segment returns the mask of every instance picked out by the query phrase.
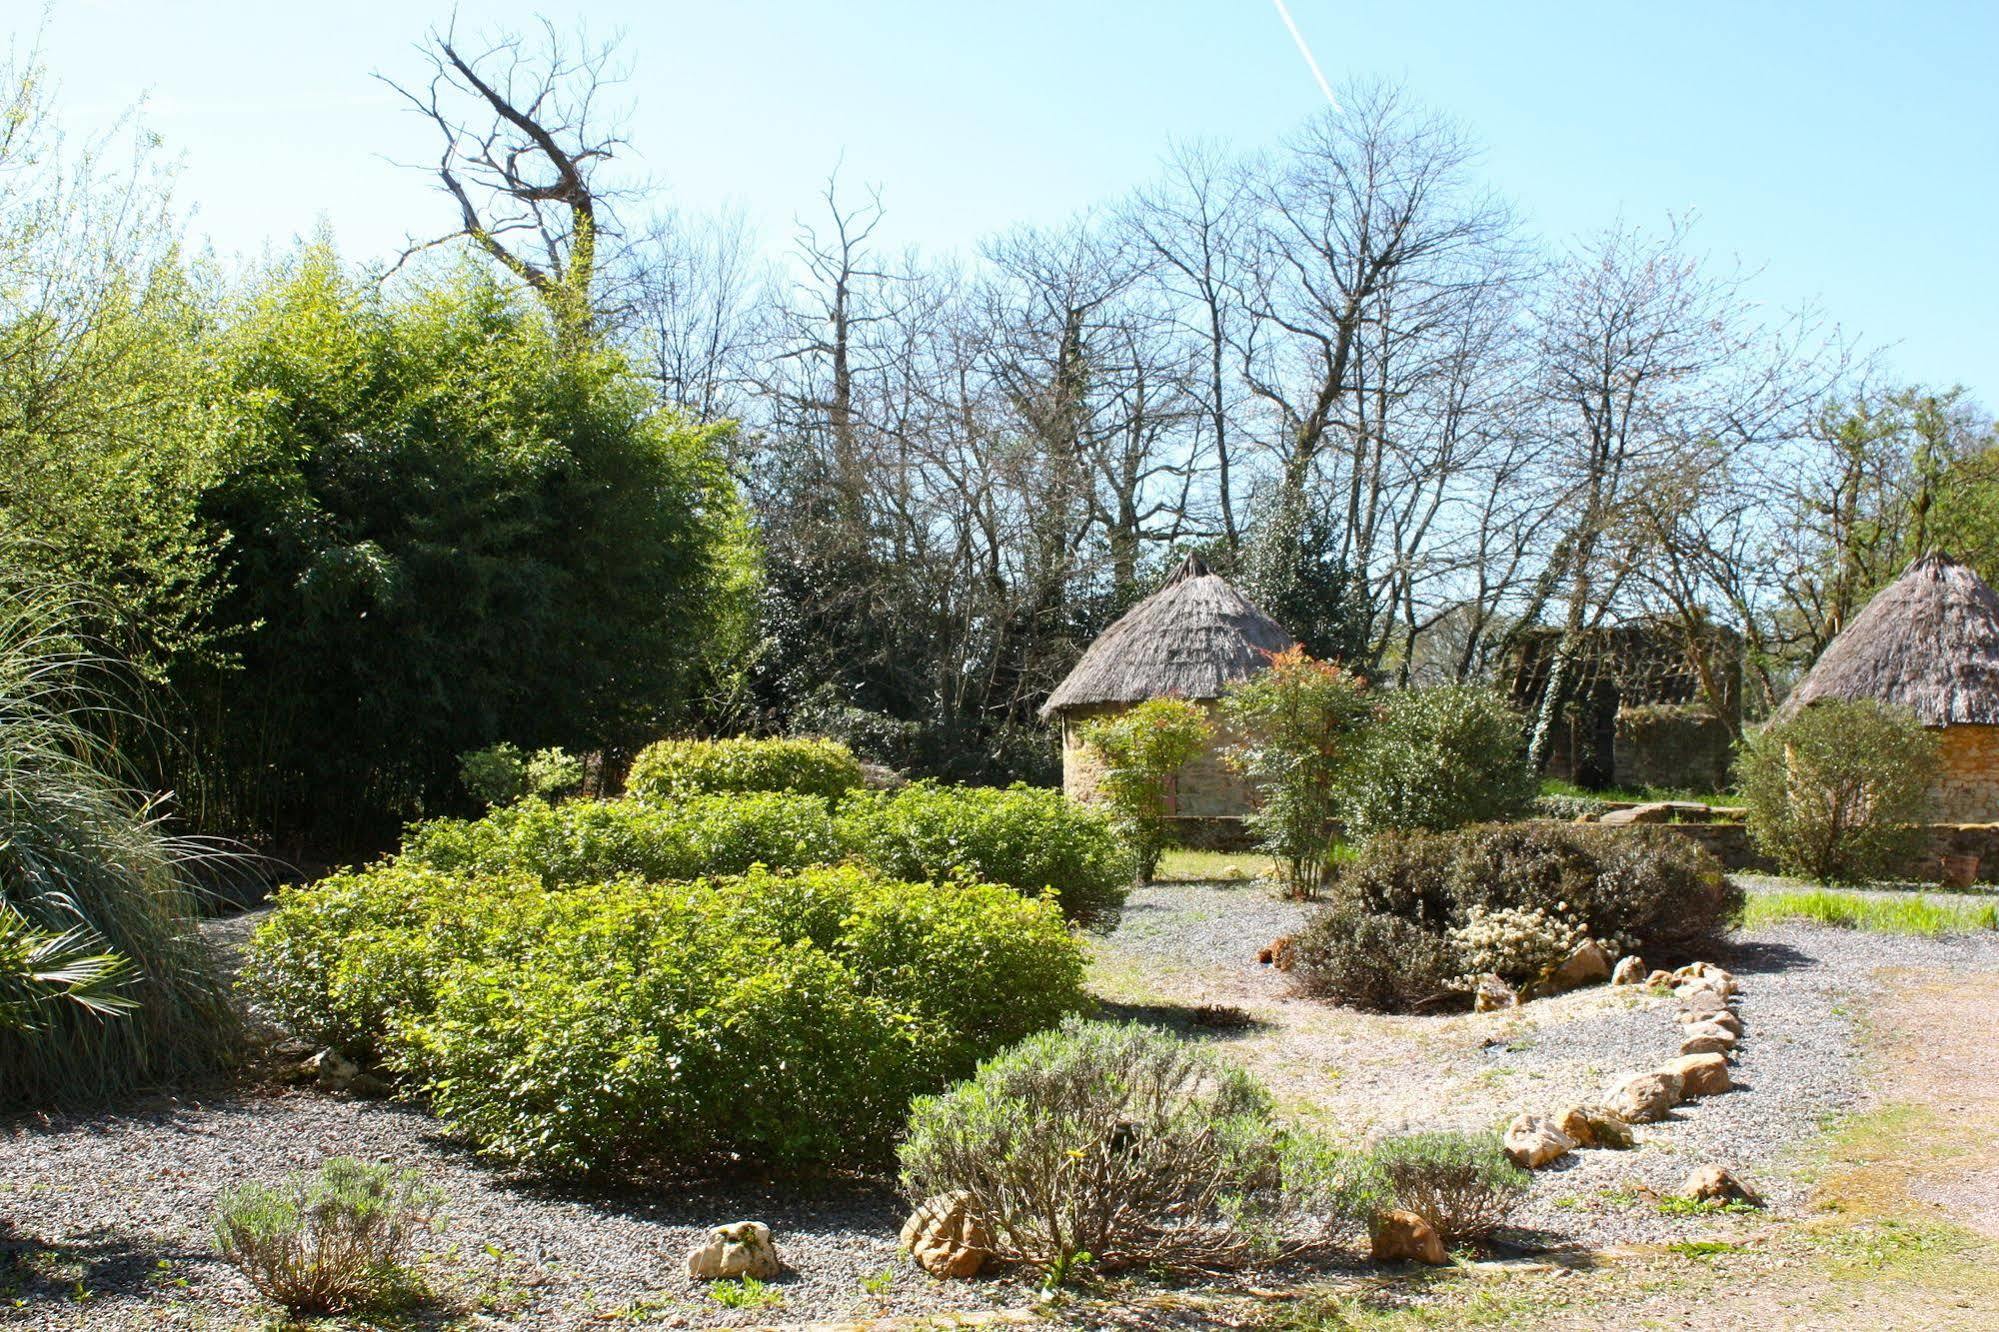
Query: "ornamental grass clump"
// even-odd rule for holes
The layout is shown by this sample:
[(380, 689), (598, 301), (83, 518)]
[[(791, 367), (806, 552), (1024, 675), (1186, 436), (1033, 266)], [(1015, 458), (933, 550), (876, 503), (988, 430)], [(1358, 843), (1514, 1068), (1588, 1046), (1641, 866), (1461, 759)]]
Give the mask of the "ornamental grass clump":
[[(55, 597), (0, 594), (0, 908), (5, 952), (24, 956), (16, 998), (67, 990), (73, 1000), (103, 995), (117, 1011), (88, 1002), (32, 1003), (25, 1020), (0, 1023), (0, 1107), (91, 1101), (215, 1066), (231, 1052), (239, 1028), (218, 960), (198, 930), (196, 871), (221, 871), (236, 861), (211, 845), (168, 833), (162, 807), (135, 785), (128, 762), (107, 735), (144, 733), (148, 724), (125, 706), (134, 686), (115, 666), (81, 649), (78, 608)], [(52, 962), (64, 952), (85, 984), (80, 996)], [(115, 967), (92, 980), (84, 972)]]
[(1316, 1137), (1277, 1125), (1269, 1095), (1247, 1074), (1220, 1061), (1207, 1048), (1146, 1027), (1071, 1020), (983, 1063), (971, 1080), (914, 1104), (900, 1155), (902, 1188), (912, 1202), (962, 1189), (989, 1230), (999, 1259), (1032, 1267), (1056, 1282), (1083, 1269), (1221, 1270), (1256, 1266), (1328, 1248), (1355, 1232), (1376, 1207), (1366, 1171)]
[(253, 1182), (224, 1192), (218, 1204), (214, 1225), (217, 1253), (239, 1268), (258, 1292), (295, 1315), (313, 1315), (409, 1302), (419, 1290), (406, 1266), (413, 1235), (442, 1196), (423, 1184), (420, 1172), (342, 1158), (329, 1159), (314, 1176), (292, 1175), (277, 1187)]

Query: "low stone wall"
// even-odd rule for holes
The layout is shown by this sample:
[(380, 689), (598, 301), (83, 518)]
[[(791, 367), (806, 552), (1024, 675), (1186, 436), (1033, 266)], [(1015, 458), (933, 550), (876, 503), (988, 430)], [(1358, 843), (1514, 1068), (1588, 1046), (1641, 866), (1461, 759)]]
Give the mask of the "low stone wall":
[(1171, 831), (1169, 835), (1173, 844), (1191, 849), (1235, 853), (1248, 852), (1254, 848), (1255, 840), (1244, 818), (1225, 816), (1178, 816), (1170, 819)]
[[(1923, 850), (1895, 871), (1893, 878), (1926, 883), (1941, 879), (1940, 858), (1945, 855), (1968, 855), (1980, 858), (1977, 882), (1999, 884), (1999, 823), (1929, 825)], [(1722, 820), (1718, 822), (1661, 822), (1622, 826), (1658, 828), (1699, 843), (1730, 872), (1775, 873), (1777, 867), (1754, 848), (1745, 823)]]

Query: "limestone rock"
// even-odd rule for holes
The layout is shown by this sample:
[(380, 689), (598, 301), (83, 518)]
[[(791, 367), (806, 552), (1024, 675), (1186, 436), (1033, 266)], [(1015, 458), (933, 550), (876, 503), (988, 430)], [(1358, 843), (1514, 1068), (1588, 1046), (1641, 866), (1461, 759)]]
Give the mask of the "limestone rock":
[(1759, 1207), (1763, 1204), (1760, 1196), (1723, 1167), (1706, 1165), (1697, 1168), (1690, 1173), (1682, 1187), (1682, 1195), (1697, 1202), (1740, 1202)]
[(777, 1278), (781, 1269), (768, 1226), (760, 1222), (744, 1221), (714, 1227), (704, 1241), (689, 1251), (686, 1258), (686, 1270), (689, 1278), (703, 1281), (748, 1276), (763, 1280)]
[(1683, 1056), (1673, 1061), (1661, 1071), (1677, 1074), (1681, 1080), (1683, 1098), (1692, 1098), (1724, 1093), (1733, 1089), (1727, 1059), (1720, 1053), (1700, 1053)]
[(386, 1080), (368, 1072), (360, 1072), (347, 1083), (346, 1090), (353, 1096), (366, 1099), (385, 1099), (392, 1094), (393, 1088)]
[(1474, 1011), (1485, 1012), (1517, 1006), (1520, 1002), (1520, 996), (1499, 975), (1488, 973), (1479, 977), (1474, 994)]
[(1739, 1037), (1743, 1034), (1744, 1026), (1739, 1015), (1727, 1008), (1716, 1011), (1699, 1012), (1687, 1011), (1680, 1013), (1680, 1021), (1689, 1031), (1698, 1027), (1717, 1027)]
[(1605, 1103), (1611, 1112), (1628, 1124), (1654, 1122), (1662, 1119), (1683, 1098), (1683, 1082), (1679, 1073), (1669, 1068), (1630, 1076), (1617, 1085), (1606, 1098)]
[(320, 1086), (328, 1090), (347, 1090), (361, 1073), (359, 1065), (334, 1048), (328, 1048), (316, 1055), (311, 1062)]
[(1627, 1149), (1635, 1145), (1635, 1138), (1629, 1125), (1601, 1103), (1587, 1102), (1570, 1106), (1556, 1118), (1556, 1127), (1583, 1148)]
[(1647, 973), (1642, 959), (1635, 955), (1627, 955), (1617, 963), (1611, 974), (1612, 984), (1619, 986), (1637, 986), (1645, 983)]
[(1515, 1118), (1506, 1131), (1503, 1144), (1506, 1155), (1515, 1164), (1529, 1170), (1540, 1169), (1567, 1154), (1576, 1147), (1576, 1140), (1572, 1138), (1547, 1117), (1523, 1113)]
[(1713, 1015), (1730, 1011), (1724, 996), (1710, 989), (1703, 988), (1690, 995), (1682, 995), (1682, 1013), (1694, 1015), (1696, 1019), (1704, 1019)]
[(1683, 1057), (1696, 1055), (1715, 1054), (1726, 1056), (1734, 1046), (1733, 1038), (1724, 1033), (1703, 1032), (1698, 1034), (1689, 1034), (1681, 1043), (1678, 1054)]
[(1645, 978), (1646, 986), (1668, 988), (1674, 984), (1672, 973), (1662, 970), (1652, 970)]
[(1540, 987), (1549, 993), (1560, 993), (1610, 979), (1612, 973), (1610, 960), (1602, 947), (1596, 941), (1586, 939), (1570, 951), (1568, 955), (1547, 974)]
[(1443, 1242), (1432, 1225), (1419, 1214), (1398, 1209), (1390, 1209), (1379, 1214), (1370, 1225), (1370, 1251), (1375, 1262), (1415, 1261), (1431, 1265), (1445, 1265), (1449, 1260)]
[(960, 1189), (922, 1201), (902, 1228), (899, 1242), (921, 1269), (940, 1278), (969, 1278), (977, 1275), (990, 1257), (991, 1241), (990, 1231), (972, 1208), (970, 1193)]

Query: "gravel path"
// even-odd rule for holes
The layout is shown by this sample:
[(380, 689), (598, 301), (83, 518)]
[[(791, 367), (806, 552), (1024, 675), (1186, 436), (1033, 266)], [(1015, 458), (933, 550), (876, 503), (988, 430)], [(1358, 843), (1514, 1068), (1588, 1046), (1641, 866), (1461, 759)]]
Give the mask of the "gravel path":
[[(16, 1268), (14, 1298), (29, 1302), (11, 1315), (41, 1329), (156, 1326), (199, 1313), (192, 1326), (262, 1326), (250, 1288), (209, 1253), (207, 1226), (218, 1191), (246, 1179), (274, 1180), (338, 1154), (414, 1167), (444, 1194), (445, 1229), (422, 1240), (426, 1271), (447, 1307), (484, 1311), (497, 1326), (576, 1327), (620, 1312), (652, 1326), (702, 1327), (1019, 1303), (1022, 1292), (1005, 1281), (940, 1286), (897, 1256), (897, 1232), (906, 1210), (883, 1191), (856, 1185), (741, 1182), (724, 1189), (679, 1189), (620, 1197), (551, 1191), (509, 1181), (438, 1136), (435, 1121), (415, 1109), (300, 1090), (174, 1099), (114, 1114), (0, 1126), (0, 1210), (35, 1247)], [(709, 1225), (747, 1218), (768, 1222), (790, 1271), (773, 1286), (783, 1305), (753, 1310), (725, 1309), (681, 1274), (682, 1256)], [(882, 1293), (863, 1292), (861, 1281), (888, 1272)], [(0, 1299), (0, 1325), (9, 1321), (8, 1299)]]

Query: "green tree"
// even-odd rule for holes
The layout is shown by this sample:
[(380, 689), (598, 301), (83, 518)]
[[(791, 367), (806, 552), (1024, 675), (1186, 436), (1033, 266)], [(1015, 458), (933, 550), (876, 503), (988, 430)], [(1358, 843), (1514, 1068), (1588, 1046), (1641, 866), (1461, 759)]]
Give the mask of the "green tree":
[(717, 656), (737, 649), (720, 631), (740, 622), (739, 509), (720, 455), (727, 427), (692, 428), (653, 409), (650, 394), (617, 356), (592, 350), (564, 354), (546, 315), (469, 265), (386, 292), (347, 273), (327, 246), (317, 244), (255, 279), (231, 306), (215, 351), (229, 380), (223, 406), (235, 413), (227, 475), (206, 493), (203, 514), (230, 535), (227, 589), (215, 617), (239, 636), (231, 668), (183, 674), (204, 756), (229, 777), (229, 809), (238, 824), (350, 843), (384, 839), (401, 820), (454, 801), (458, 755), (499, 739), (580, 750), (633, 748), (673, 723)]
[(1250, 820), (1263, 850), (1278, 861), (1293, 894), (1310, 898), (1324, 883), (1339, 810), (1339, 776), (1370, 706), (1363, 680), (1296, 647), (1273, 657), (1269, 669), (1231, 687), (1221, 703), (1225, 728), (1238, 739), (1232, 759), (1258, 789), (1261, 804)]
[(1749, 808), (1748, 827), (1756, 846), (1786, 870), (1820, 881), (1853, 881), (1881, 877), (1914, 852), (1921, 841), (1939, 763), (1938, 739), (1905, 709), (1867, 700), (1820, 702), (1749, 734), (1738, 748), (1736, 780)]
[(1525, 811), (1538, 785), (1525, 762), (1521, 717), (1489, 688), (1475, 685), (1448, 685), (1431, 688), (1401, 690), (1388, 695), (1377, 716), (1362, 730), (1344, 778), (1343, 822), (1349, 835), (1366, 837), (1387, 829), (1447, 830), (1471, 823), (1505, 820)]
[(1148, 701), (1088, 724), (1082, 732), (1083, 742), (1099, 754), (1105, 766), (1099, 787), (1137, 864), (1140, 880), (1151, 880), (1168, 839), (1170, 786), (1177, 773), (1204, 751), (1213, 733), (1206, 712), (1199, 705), (1180, 699), (1161, 698)]

